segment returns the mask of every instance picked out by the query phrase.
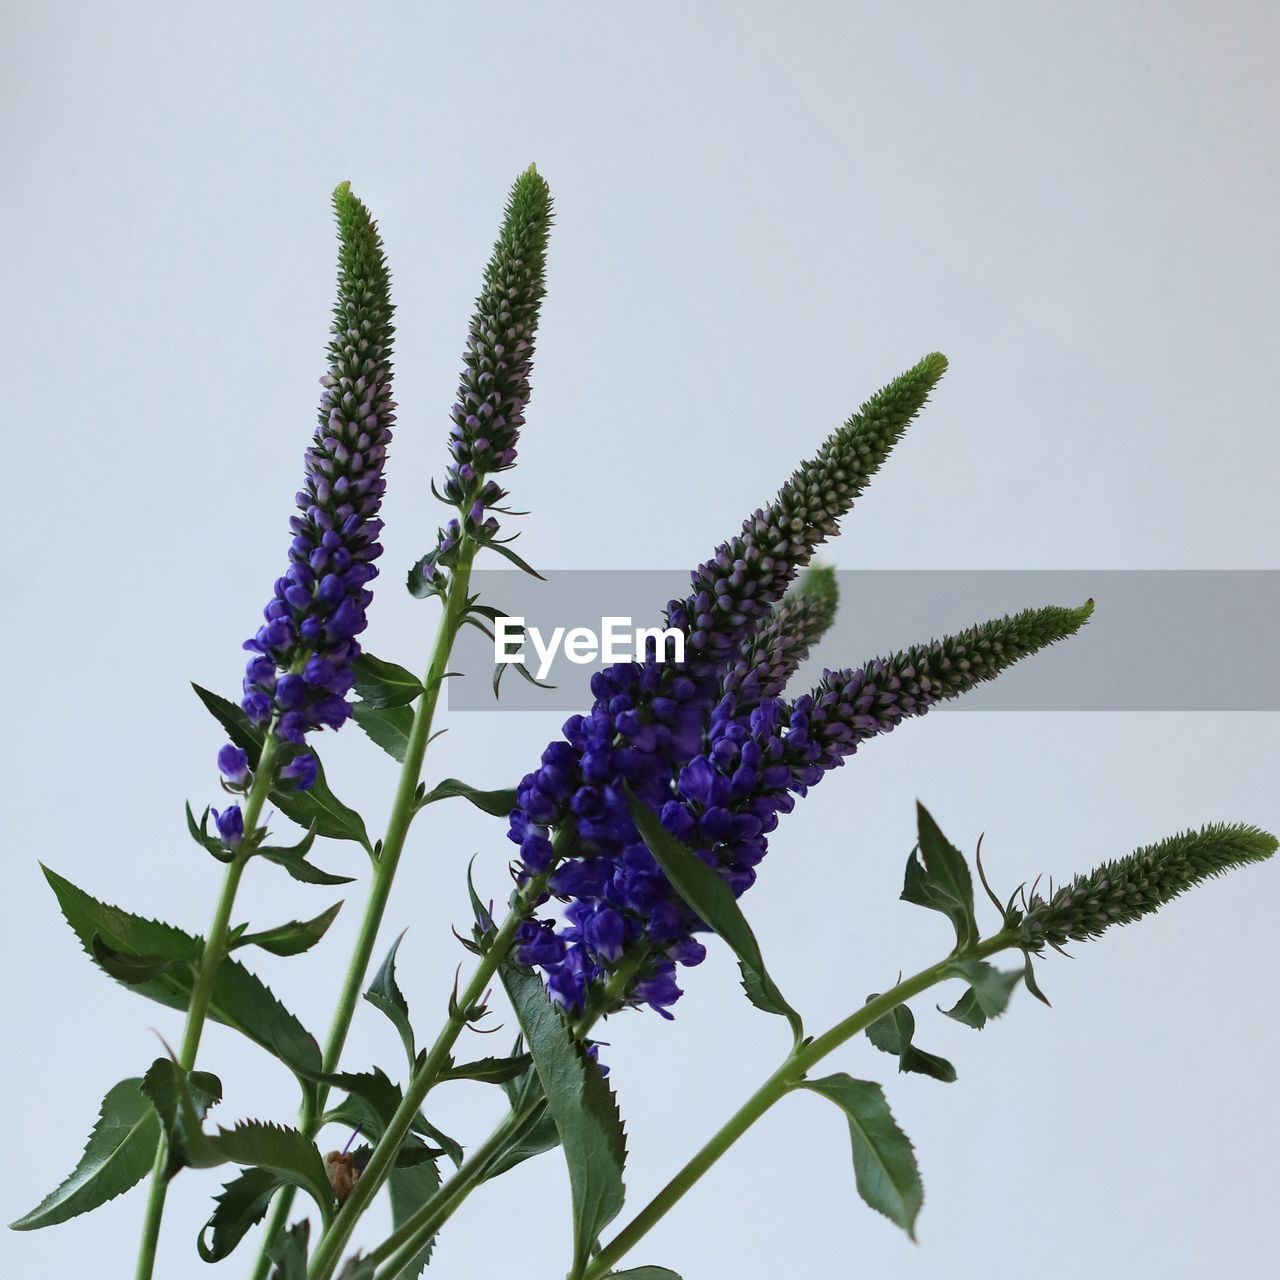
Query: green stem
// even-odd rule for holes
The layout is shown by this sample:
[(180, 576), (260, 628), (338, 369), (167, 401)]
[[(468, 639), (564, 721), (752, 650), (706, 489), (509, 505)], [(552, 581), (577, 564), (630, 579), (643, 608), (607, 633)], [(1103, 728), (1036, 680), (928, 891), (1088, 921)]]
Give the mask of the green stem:
[[(783, 1097), (801, 1085), (809, 1069), (887, 1012), (952, 975), (951, 968), (957, 958), (954, 954), (892, 987), (817, 1038), (802, 1042), (773, 1073), (642, 1210), (594, 1257), (581, 1280), (603, 1280), (615, 1266), (746, 1132)], [(1016, 944), (1014, 938), (1002, 933), (977, 944), (964, 958), (981, 958)]]
[(409, 1135), (423, 1101), (441, 1073), (448, 1067), (452, 1049), (467, 1022), (467, 1011), (483, 1000), (500, 963), (507, 956), (517, 929), (529, 913), (525, 904), (538, 901), (547, 873), (529, 880), (486, 949), (464, 990), (453, 999), (446, 1023), (410, 1080), (403, 1099), (384, 1131), (346, 1202), (317, 1247), (308, 1274), (309, 1280), (330, 1280), (355, 1225), (391, 1171), (404, 1139)]
[[(468, 538), (459, 549), (458, 562), (449, 583), (444, 608), (424, 682), (424, 692), (418, 700), (397, 788), (382, 845), (374, 870), (363, 917), (335, 1010), (323, 1052), (322, 1069), (327, 1075), (336, 1072), (363, 987), (407, 835), (416, 812), (415, 801), (440, 695), (453, 646), (465, 616), (472, 564), (477, 548)], [(252, 1276), (254, 1280), (265, 1280), (272, 1263), (267, 1252), (286, 1225), (296, 1189), (290, 1186), (278, 1193)], [(328, 1086), (320, 1084), (303, 1099), (298, 1126), (308, 1136), (315, 1136), (328, 1096)]]
[[(273, 734), (267, 734), (242, 815), (246, 840), (227, 866), (217, 904), (197, 966), (195, 982), (189, 1003), (178, 1063), (185, 1073), (193, 1069), (214, 992), (219, 969), (225, 957), (231, 914), (244, 868), (252, 855), (252, 837), (272, 785), (277, 744)], [(162, 1137), (157, 1146), (134, 1280), (151, 1280), (167, 1192), (166, 1170), (168, 1155), (166, 1140)]]

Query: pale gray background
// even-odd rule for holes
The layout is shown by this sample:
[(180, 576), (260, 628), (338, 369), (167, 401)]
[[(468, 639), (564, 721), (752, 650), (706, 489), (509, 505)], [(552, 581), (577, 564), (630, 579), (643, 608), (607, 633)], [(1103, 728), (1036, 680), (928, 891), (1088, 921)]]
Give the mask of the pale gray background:
[[(390, 471), (388, 551), (369, 644), (417, 666), (435, 618), (398, 586), (439, 519), (426, 485), (438, 473), (465, 318), (509, 181), (536, 159), (559, 201), (534, 405), (513, 487), (533, 562), (567, 568), (658, 568), (700, 560), (867, 392), (936, 346), (954, 369), (829, 556), (843, 568), (1278, 568), (1274, 410), (1277, 13), (1269, 3), (437, 5), (76, 5), (8, 2), (2, 20), (5, 453), (6, 889), (5, 1217), (24, 1211), (71, 1167), (106, 1086), (145, 1067), (179, 1022), (95, 974), (56, 915), (37, 857), (111, 900), (203, 928), (218, 875), (182, 832), (181, 801), (214, 799), (216, 733), (184, 682), (236, 687), (239, 648), (285, 559), (286, 519), (313, 410), (333, 283), (329, 189), (347, 177), (380, 216), (395, 270), (401, 422)], [(921, 1010), (923, 1043), (958, 1060), (957, 1085), (888, 1075), (889, 1060), (855, 1044), (837, 1065), (886, 1078), (894, 1110), (917, 1142), (928, 1193), (918, 1248), (856, 1203), (842, 1124), (816, 1097), (780, 1106), (635, 1254), (700, 1280), (859, 1275), (901, 1278), (1270, 1275), (1280, 1133), (1274, 1097), (1273, 921), (1280, 866), (1211, 886), (1155, 921), (1043, 966), (1052, 1012), (1018, 994), (1010, 1016), (978, 1035)], [(966, 847), (985, 829), (988, 867), (1001, 885), (1041, 870), (1062, 874), (1188, 824), (1235, 817), (1277, 827), (1274, 715), (985, 714), (932, 717), (870, 747), (785, 823), (750, 908), (779, 983), (819, 1026), (945, 944), (945, 924), (895, 902), (918, 795)], [(632, 1201), (639, 1206), (778, 1057), (784, 1032), (740, 999), (732, 966), (719, 951), (690, 981), (676, 1021), (618, 1019), (609, 1053), (630, 1132)], [(387, 935), (409, 924), (402, 978), (424, 1030), (435, 1022), (458, 950), (446, 926), (465, 917), (462, 863), (477, 850), (479, 884), (501, 892), (508, 847), (493, 822), (443, 805), (414, 829)], [(564, 1274), (568, 1207), (561, 1164), (547, 1156), (475, 1197), (450, 1227), (434, 1266), (445, 1280)], [(48, 1234), (0, 1236), (5, 1269), (21, 1277), (129, 1276), (142, 1199), (138, 1194)], [(528, 768), (560, 717), (456, 717), (430, 768), (498, 786)], [(228, 1085), (225, 1117), (292, 1112), (292, 1082), (229, 1032), (210, 1030), (201, 1060)], [(312, 959), (259, 964), (308, 1024), (320, 1029), (356, 918), (355, 901)], [(324, 747), (333, 785), (377, 820), (392, 792), (391, 766), (352, 729)], [(216, 1177), (184, 1173), (172, 1193), (159, 1270), (169, 1280), (206, 1275), (191, 1246)], [(329, 901), (267, 869), (249, 874), (240, 914), (265, 924)], [(453, 1085), (440, 1120), (475, 1141), (502, 1104), (480, 1086)], [(361, 1014), (350, 1062), (395, 1061), (394, 1038), (374, 1013)], [(324, 851), (325, 863), (362, 870), (355, 847)]]

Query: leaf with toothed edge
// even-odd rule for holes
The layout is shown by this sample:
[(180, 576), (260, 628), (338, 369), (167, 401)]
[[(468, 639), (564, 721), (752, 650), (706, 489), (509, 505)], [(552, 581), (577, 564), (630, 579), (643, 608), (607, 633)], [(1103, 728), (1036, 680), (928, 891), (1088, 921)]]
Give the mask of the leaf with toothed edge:
[(500, 975), (521, 1026), (564, 1151), (572, 1190), (574, 1247), (571, 1274), (580, 1275), (604, 1227), (618, 1214), (624, 1200), (623, 1177), (626, 1154), (625, 1135), (614, 1095), (596, 1063), (591, 1060), (549, 998), (541, 980), (531, 972), (504, 963)]
[(400, 705), (383, 708), (378, 708), (367, 702), (357, 702), (352, 705), (353, 719), (367, 737), (399, 763), (404, 763), (414, 722), (414, 712), (407, 706)]
[(948, 841), (924, 806), (917, 802), (918, 844), (908, 861), (901, 899), (940, 912), (951, 920), (957, 936), (956, 952), (964, 951), (978, 942), (979, 933), (976, 918), (972, 880), (963, 855)]
[(416, 804), (420, 808), (444, 799), (463, 798), (489, 815), (502, 818), (507, 818), (517, 802), (515, 789), (484, 790), (475, 788), (455, 778), (446, 778), (425, 794)]
[(975, 1029), (982, 1029), (990, 1018), (997, 1017), (1005, 1011), (1013, 990), (1024, 975), (1024, 969), (1001, 971), (982, 960), (959, 960), (949, 966), (948, 975), (961, 978), (969, 984), (969, 989), (950, 1010), (943, 1010), (946, 1015)]
[(689, 906), (725, 941), (739, 961), (744, 989), (755, 1007), (787, 1019), (798, 1042), (804, 1035), (801, 1017), (784, 998), (765, 968), (758, 943), (728, 884), (691, 849), (666, 830), (657, 814), (627, 789), (631, 815), (644, 842), (672, 885)]
[(197, 1250), (202, 1260), (211, 1263), (223, 1260), (232, 1253), (246, 1233), (264, 1217), (276, 1193), (285, 1183), (278, 1175), (263, 1168), (254, 1167), (243, 1170), (236, 1178), (224, 1184), (222, 1192), (214, 1198), (215, 1209), (197, 1237)]
[(354, 665), (355, 691), (363, 702), (371, 708), (384, 709), (407, 705), (423, 693), (423, 685), (412, 673), (394, 663), (386, 662), (365, 651), (356, 660)]
[(532, 1060), (529, 1054), (507, 1057), (488, 1057), (468, 1063), (453, 1066), (440, 1074), (438, 1081), (465, 1080), (501, 1084), (521, 1076), (529, 1066)]
[(310, 1220), (304, 1218), (290, 1227), (266, 1249), (267, 1255), (274, 1266), (269, 1280), (306, 1280)]
[(802, 1087), (822, 1095), (840, 1107), (847, 1118), (852, 1146), (856, 1185), (863, 1200), (903, 1229), (915, 1240), (915, 1223), (923, 1202), (923, 1191), (911, 1143), (893, 1119), (880, 1086), (872, 1082), (855, 1080), (842, 1072), (825, 1078), (804, 1081)]
[(364, 999), (382, 1012), (395, 1026), (404, 1047), (412, 1071), (417, 1056), (414, 1033), (410, 1022), (407, 1002), (396, 980), (395, 971), (397, 951), (404, 937), (403, 931), (392, 945), (385, 959), (364, 994)]
[[(369, 852), (371, 845), (363, 820), (358, 813), (338, 800), (327, 784), (322, 764), (312, 748), (308, 747), (316, 762), (317, 774), (312, 786), (303, 792), (285, 786), (271, 791), (271, 800), (284, 814), (303, 828), (312, 828), (322, 837), (357, 841)], [(227, 732), (233, 743), (245, 751), (252, 767), (256, 768), (263, 746), (264, 736), (239, 706), (193, 683), (193, 688), (203, 704)], [(281, 743), (281, 764), (298, 753), (298, 749)]]
[[(954, 1082), (957, 1078), (954, 1066), (945, 1059), (914, 1046), (915, 1018), (909, 1006), (899, 1005), (867, 1026), (865, 1033), (873, 1045), (882, 1051), (899, 1057), (899, 1072), (922, 1074), (946, 1083)], [(878, 998), (878, 992), (868, 996), (868, 1002)]]
[[(398, 1229), (435, 1194), (441, 1184), (439, 1170), (433, 1160), (427, 1160), (412, 1167), (394, 1169), (388, 1177), (388, 1187), (393, 1229)], [(428, 1265), (436, 1238), (433, 1234), (409, 1263), (396, 1273), (399, 1280), (415, 1280)]]
[(129, 1190), (146, 1176), (153, 1164), (161, 1130), (154, 1108), (140, 1090), (141, 1078), (127, 1078), (111, 1088), (103, 1099), (97, 1120), (80, 1159), (72, 1173), (33, 1209), (9, 1225), (13, 1230), (25, 1231), (58, 1224), (94, 1209)]
[[(164, 1005), (185, 1012), (189, 1004), (194, 983), (191, 964), (200, 954), (201, 940), (169, 925), (140, 917), (95, 899), (47, 867), (42, 867), (64, 916), (87, 953), (96, 961), (94, 936), (111, 951), (137, 957), (154, 957), (182, 961), (146, 980), (127, 984), (129, 988)], [(209, 1016), (239, 1031), (302, 1075), (320, 1070), (321, 1056), (317, 1042), (259, 979), (233, 959), (225, 959), (219, 969)]]

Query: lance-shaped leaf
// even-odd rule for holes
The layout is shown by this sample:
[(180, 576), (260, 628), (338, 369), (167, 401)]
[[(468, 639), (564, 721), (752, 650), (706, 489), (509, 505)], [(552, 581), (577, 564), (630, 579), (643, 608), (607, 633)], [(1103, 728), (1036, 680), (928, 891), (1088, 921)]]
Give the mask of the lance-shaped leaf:
[(222, 1260), (231, 1254), (246, 1233), (264, 1217), (276, 1193), (284, 1183), (278, 1175), (264, 1168), (248, 1168), (223, 1186), (223, 1190), (215, 1199), (215, 1210), (197, 1237), (197, 1249), (203, 1261), (211, 1263)]
[[(148, 979), (127, 984), (129, 988), (171, 1008), (186, 1012), (194, 983), (192, 964), (202, 948), (201, 940), (165, 923), (150, 920), (98, 901), (46, 867), (42, 868), (65, 918), (88, 954), (97, 961), (93, 939), (117, 954), (185, 962), (160, 971)], [(321, 1055), (317, 1042), (256, 976), (229, 957), (219, 967), (209, 1016), (241, 1032), (303, 1076), (321, 1070)]]
[(154, 955), (134, 955), (114, 949), (104, 942), (100, 935), (95, 934), (91, 941), (91, 950), (95, 960), (104, 971), (125, 985), (136, 986), (150, 982), (176, 967), (187, 963), (186, 961)]
[(35, 1208), (9, 1225), (15, 1230), (32, 1230), (61, 1223), (94, 1209), (129, 1190), (149, 1172), (154, 1161), (161, 1127), (151, 1103), (140, 1091), (141, 1078), (129, 1078), (115, 1085), (104, 1097), (98, 1117), (82, 1155), (73, 1172)]
[[(489, 1181), (524, 1161), (553, 1149), (559, 1145), (560, 1139), (554, 1118), (546, 1106), (546, 1099), (536, 1070), (531, 1064), (524, 1073), (502, 1084), (512, 1112), (525, 1117), (500, 1154), (485, 1170), (484, 1178)], [(523, 1053), (523, 1037), (518, 1037), (511, 1054), (518, 1056)]]
[[(920, 1049), (914, 1045), (913, 1040), (916, 1025), (914, 1015), (908, 1006), (902, 1003), (866, 1027), (866, 1036), (876, 1048), (899, 1057), (899, 1072), (922, 1074), (944, 1082), (954, 1082), (957, 1078), (954, 1066), (945, 1059)], [(879, 997), (874, 993), (868, 997), (868, 1002)]]
[(943, 1011), (950, 1017), (976, 1029), (982, 1029), (989, 1018), (997, 1017), (1006, 1010), (1013, 989), (1024, 976), (1024, 969), (1001, 971), (984, 960), (958, 960), (949, 967), (949, 975), (961, 978), (969, 983), (969, 988), (952, 1009)]
[(352, 883), (354, 878), (330, 874), (316, 867), (307, 860), (307, 855), (314, 844), (318, 832), (312, 826), (300, 842), (290, 846), (257, 846), (253, 855), (281, 866), (298, 882), (330, 886)]
[(527, 1070), (532, 1060), (530, 1055), (526, 1053), (505, 1057), (487, 1057), (479, 1060), (450, 1067), (438, 1077), (440, 1081), (465, 1079), (488, 1083), (502, 1084), (517, 1079)]
[(799, 1015), (784, 998), (765, 968), (758, 943), (729, 886), (688, 847), (667, 831), (655, 812), (629, 792), (630, 811), (641, 837), (675, 889), (688, 904), (730, 947), (739, 961), (744, 987), (750, 1000), (760, 1009), (787, 1018), (798, 1041), (803, 1035), (803, 1025)]
[(265, 930), (252, 933), (240, 932), (235, 936), (234, 947), (256, 945), (273, 954), (284, 957), (302, 954), (320, 941), (338, 914), (343, 904), (340, 900), (318, 916), (306, 921), (293, 921)]
[(481, 810), (493, 816), (506, 818), (517, 805), (515, 789), (482, 790), (472, 787), (456, 779), (446, 778), (425, 794), (417, 803), (419, 808), (440, 800), (457, 797), (464, 798)]
[[(322, 764), (316, 756), (317, 774), (312, 786), (303, 792), (287, 786), (272, 791), (271, 800), (290, 819), (324, 837), (357, 841), (370, 853), (372, 848), (363, 820), (357, 812), (339, 800), (328, 786)], [(257, 767), (264, 740), (263, 732), (253, 725), (240, 707), (197, 685), (192, 686), (205, 706), (224, 728), (233, 742), (245, 751), (253, 768)], [(296, 750), (286, 745), (280, 749), (287, 755)]]
[(866, 1203), (904, 1229), (915, 1240), (915, 1223), (923, 1202), (923, 1191), (911, 1143), (893, 1119), (880, 1086), (873, 1082), (855, 1080), (842, 1072), (816, 1080), (805, 1081), (803, 1086), (826, 1097), (840, 1107), (848, 1120), (857, 1188)]
[(307, 1191), (327, 1219), (333, 1211), (333, 1196), (322, 1159), (314, 1142), (295, 1129), (257, 1121), (244, 1121), (229, 1130), (219, 1128), (214, 1134), (205, 1134), (199, 1125), (216, 1095), (221, 1096), (220, 1082), (206, 1073), (186, 1072), (169, 1058), (160, 1058), (151, 1066), (140, 1087), (154, 1105), (166, 1137), (169, 1154), (168, 1176), (172, 1177), (181, 1167), (210, 1168), (229, 1162), (261, 1169), (285, 1183)]
[(400, 933), (364, 994), (364, 999), (385, 1014), (395, 1027), (402, 1041), (412, 1070), (417, 1056), (414, 1033), (410, 1022), (408, 1004), (397, 982), (395, 973), (396, 955), (405, 934)]
[(360, 699), (370, 707), (381, 709), (407, 705), (423, 693), (423, 686), (416, 676), (397, 664), (384, 661), (365, 651), (356, 660), (354, 667), (356, 692)]
[[(440, 1188), (440, 1175), (434, 1160), (426, 1160), (411, 1167), (394, 1169), (387, 1179), (393, 1229), (400, 1229)], [(398, 1280), (415, 1280), (428, 1264), (435, 1242), (434, 1234), (425, 1243), (411, 1261), (397, 1272)]]
[(579, 1276), (597, 1242), (601, 1230), (619, 1213), (624, 1197), (625, 1135), (614, 1097), (598, 1066), (589, 1057), (562, 1016), (551, 1003), (541, 980), (535, 974), (504, 965), (500, 973), (525, 1037), (564, 1151), (572, 1190), (574, 1248), (571, 1275)]
[(667, 1268), (656, 1266), (642, 1266), (637, 1268), (629, 1269), (625, 1271), (609, 1273), (607, 1280), (682, 1280), (679, 1275)]
[[(316, 1077), (329, 1085), (345, 1090), (348, 1096), (324, 1114), (322, 1122), (356, 1126), (374, 1141), (379, 1140), (404, 1099), (401, 1087), (391, 1081), (379, 1067), (369, 1072), (325, 1075)], [(463, 1162), (464, 1154), (461, 1145), (428, 1122), (420, 1110), (411, 1127), (413, 1133), (426, 1137), (458, 1166)], [(417, 1161), (423, 1146), (407, 1139), (401, 1153), (406, 1156), (406, 1165)]]
[(404, 763), (414, 722), (414, 713), (410, 707), (402, 705), (380, 708), (365, 702), (357, 702), (352, 705), (353, 718), (367, 736), (399, 763)]
[(290, 1227), (267, 1248), (267, 1254), (274, 1266), (269, 1280), (307, 1280), (308, 1250), (310, 1223), (306, 1218)]
[(924, 806), (917, 803), (919, 844), (909, 859), (901, 899), (934, 910), (948, 916), (957, 932), (956, 952), (964, 951), (977, 942), (979, 934), (975, 913), (972, 879), (963, 855), (950, 844)]

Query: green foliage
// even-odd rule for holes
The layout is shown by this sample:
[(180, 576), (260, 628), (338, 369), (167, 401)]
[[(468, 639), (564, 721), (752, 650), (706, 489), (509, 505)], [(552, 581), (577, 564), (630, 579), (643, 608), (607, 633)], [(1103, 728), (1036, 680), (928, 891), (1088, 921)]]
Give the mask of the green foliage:
[[(956, 1071), (953, 1065), (945, 1059), (920, 1049), (914, 1045), (915, 1017), (908, 1006), (901, 1004), (867, 1026), (865, 1034), (876, 1048), (899, 1058), (899, 1072), (921, 1074), (948, 1083), (956, 1081)], [(868, 997), (868, 1002), (877, 999), (878, 995), (874, 993)]]
[(412, 1071), (417, 1055), (414, 1033), (410, 1022), (408, 1004), (397, 982), (395, 973), (396, 955), (405, 934), (401, 933), (394, 942), (382, 964), (364, 994), (364, 999), (382, 1012), (392, 1023), (400, 1036)]
[(141, 1078), (129, 1078), (111, 1087), (102, 1102), (98, 1117), (82, 1155), (73, 1172), (36, 1207), (9, 1225), (12, 1229), (23, 1231), (55, 1225), (94, 1209), (129, 1190), (149, 1172), (154, 1160), (161, 1127), (151, 1103), (140, 1091)]
[(803, 1086), (827, 1098), (840, 1107), (848, 1120), (857, 1188), (864, 1201), (906, 1231), (915, 1240), (915, 1225), (923, 1200), (923, 1190), (911, 1143), (893, 1119), (880, 1086), (872, 1082), (855, 1080), (842, 1072), (821, 1079), (805, 1081)]
[(248, 1168), (224, 1185), (221, 1194), (215, 1197), (215, 1210), (197, 1238), (197, 1249), (203, 1261), (210, 1263), (222, 1260), (231, 1254), (246, 1233), (264, 1217), (276, 1192), (285, 1182), (278, 1175), (264, 1168)]
[(664, 1267), (652, 1266), (642, 1266), (620, 1272), (611, 1272), (606, 1280), (682, 1280), (678, 1274)]
[[(271, 800), (285, 815), (302, 827), (324, 837), (356, 841), (371, 853), (372, 847), (363, 820), (358, 813), (338, 800), (327, 784), (322, 764), (317, 756), (317, 775), (314, 783), (305, 791), (299, 791), (288, 785), (271, 791)], [(264, 741), (263, 732), (252, 724), (239, 706), (193, 683), (193, 688), (203, 704), (226, 731), (233, 742), (246, 752), (252, 767), (257, 767)], [(282, 743), (278, 760), (282, 766), (297, 749)]]
[(966, 951), (977, 942), (979, 934), (975, 912), (973, 885), (965, 859), (947, 840), (923, 805), (917, 803), (918, 843), (908, 861), (901, 899), (939, 912), (950, 919), (956, 930), (956, 953)]
[(464, 798), (484, 812), (496, 817), (506, 818), (516, 805), (516, 793), (514, 789), (485, 790), (474, 788), (456, 779), (447, 778), (422, 795), (417, 803), (419, 808), (444, 799), (459, 797)]
[[(66, 919), (88, 954), (98, 962), (94, 941), (116, 955), (184, 962), (159, 971), (147, 979), (127, 983), (129, 988), (171, 1008), (186, 1011), (194, 983), (192, 966), (202, 946), (200, 940), (169, 925), (139, 917), (114, 906), (101, 903), (49, 869), (42, 868)], [(214, 1019), (236, 1029), (302, 1075), (320, 1070), (321, 1056), (317, 1042), (256, 976), (232, 959), (225, 960), (219, 968), (209, 1015)]]
[(414, 713), (410, 707), (402, 705), (379, 708), (367, 702), (357, 702), (351, 705), (354, 720), (370, 739), (399, 763), (404, 763), (414, 722)]
[(243, 927), (235, 932), (230, 942), (231, 947), (255, 945), (277, 956), (292, 956), (304, 953), (320, 941), (338, 914), (343, 904), (340, 900), (315, 918), (305, 921), (290, 921), (266, 930), (250, 933), (243, 932)]
[(976, 1029), (982, 1029), (989, 1018), (997, 1017), (1006, 1010), (1013, 989), (1025, 974), (1022, 969), (1002, 971), (981, 959), (956, 960), (948, 969), (948, 976), (960, 977), (969, 983), (969, 988), (952, 1009), (943, 1011), (950, 1017)]
[(502, 980), (519, 1020), (564, 1151), (572, 1190), (574, 1236), (572, 1276), (580, 1275), (602, 1230), (620, 1211), (624, 1196), (625, 1135), (614, 1097), (598, 1066), (592, 1062), (558, 1011), (552, 1005), (539, 977), (506, 964), (501, 971)]
[[(398, 1229), (436, 1193), (442, 1183), (435, 1161), (427, 1160), (411, 1167), (394, 1169), (387, 1180), (393, 1229)], [(435, 1242), (435, 1236), (431, 1236), (410, 1262), (396, 1274), (400, 1280), (414, 1280), (427, 1267)]]
[(464, 1064), (456, 1064), (440, 1074), (439, 1081), (466, 1079), (488, 1083), (502, 1084), (517, 1079), (527, 1071), (533, 1058), (528, 1053), (504, 1057), (488, 1057)]
[(306, 1280), (310, 1223), (305, 1218), (286, 1230), (283, 1235), (267, 1249), (268, 1258), (275, 1264), (269, 1280)]
[(803, 1035), (803, 1025), (799, 1015), (784, 998), (765, 968), (758, 943), (729, 886), (690, 849), (665, 829), (655, 812), (629, 792), (630, 811), (641, 837), (675, 889), (689, 905), (730, 947), (739, 961), (744, 989), (752, 1003), (762, 1010), (787, 1018), (798, 1041)]
[(355, 692), (365, 705), (374, 709), (384, 709), (404, 706), (411, 703), (423, 693), (423, 685), (412, 673), (394, 663), (386, 662), (364, 651), (355, 661)]

